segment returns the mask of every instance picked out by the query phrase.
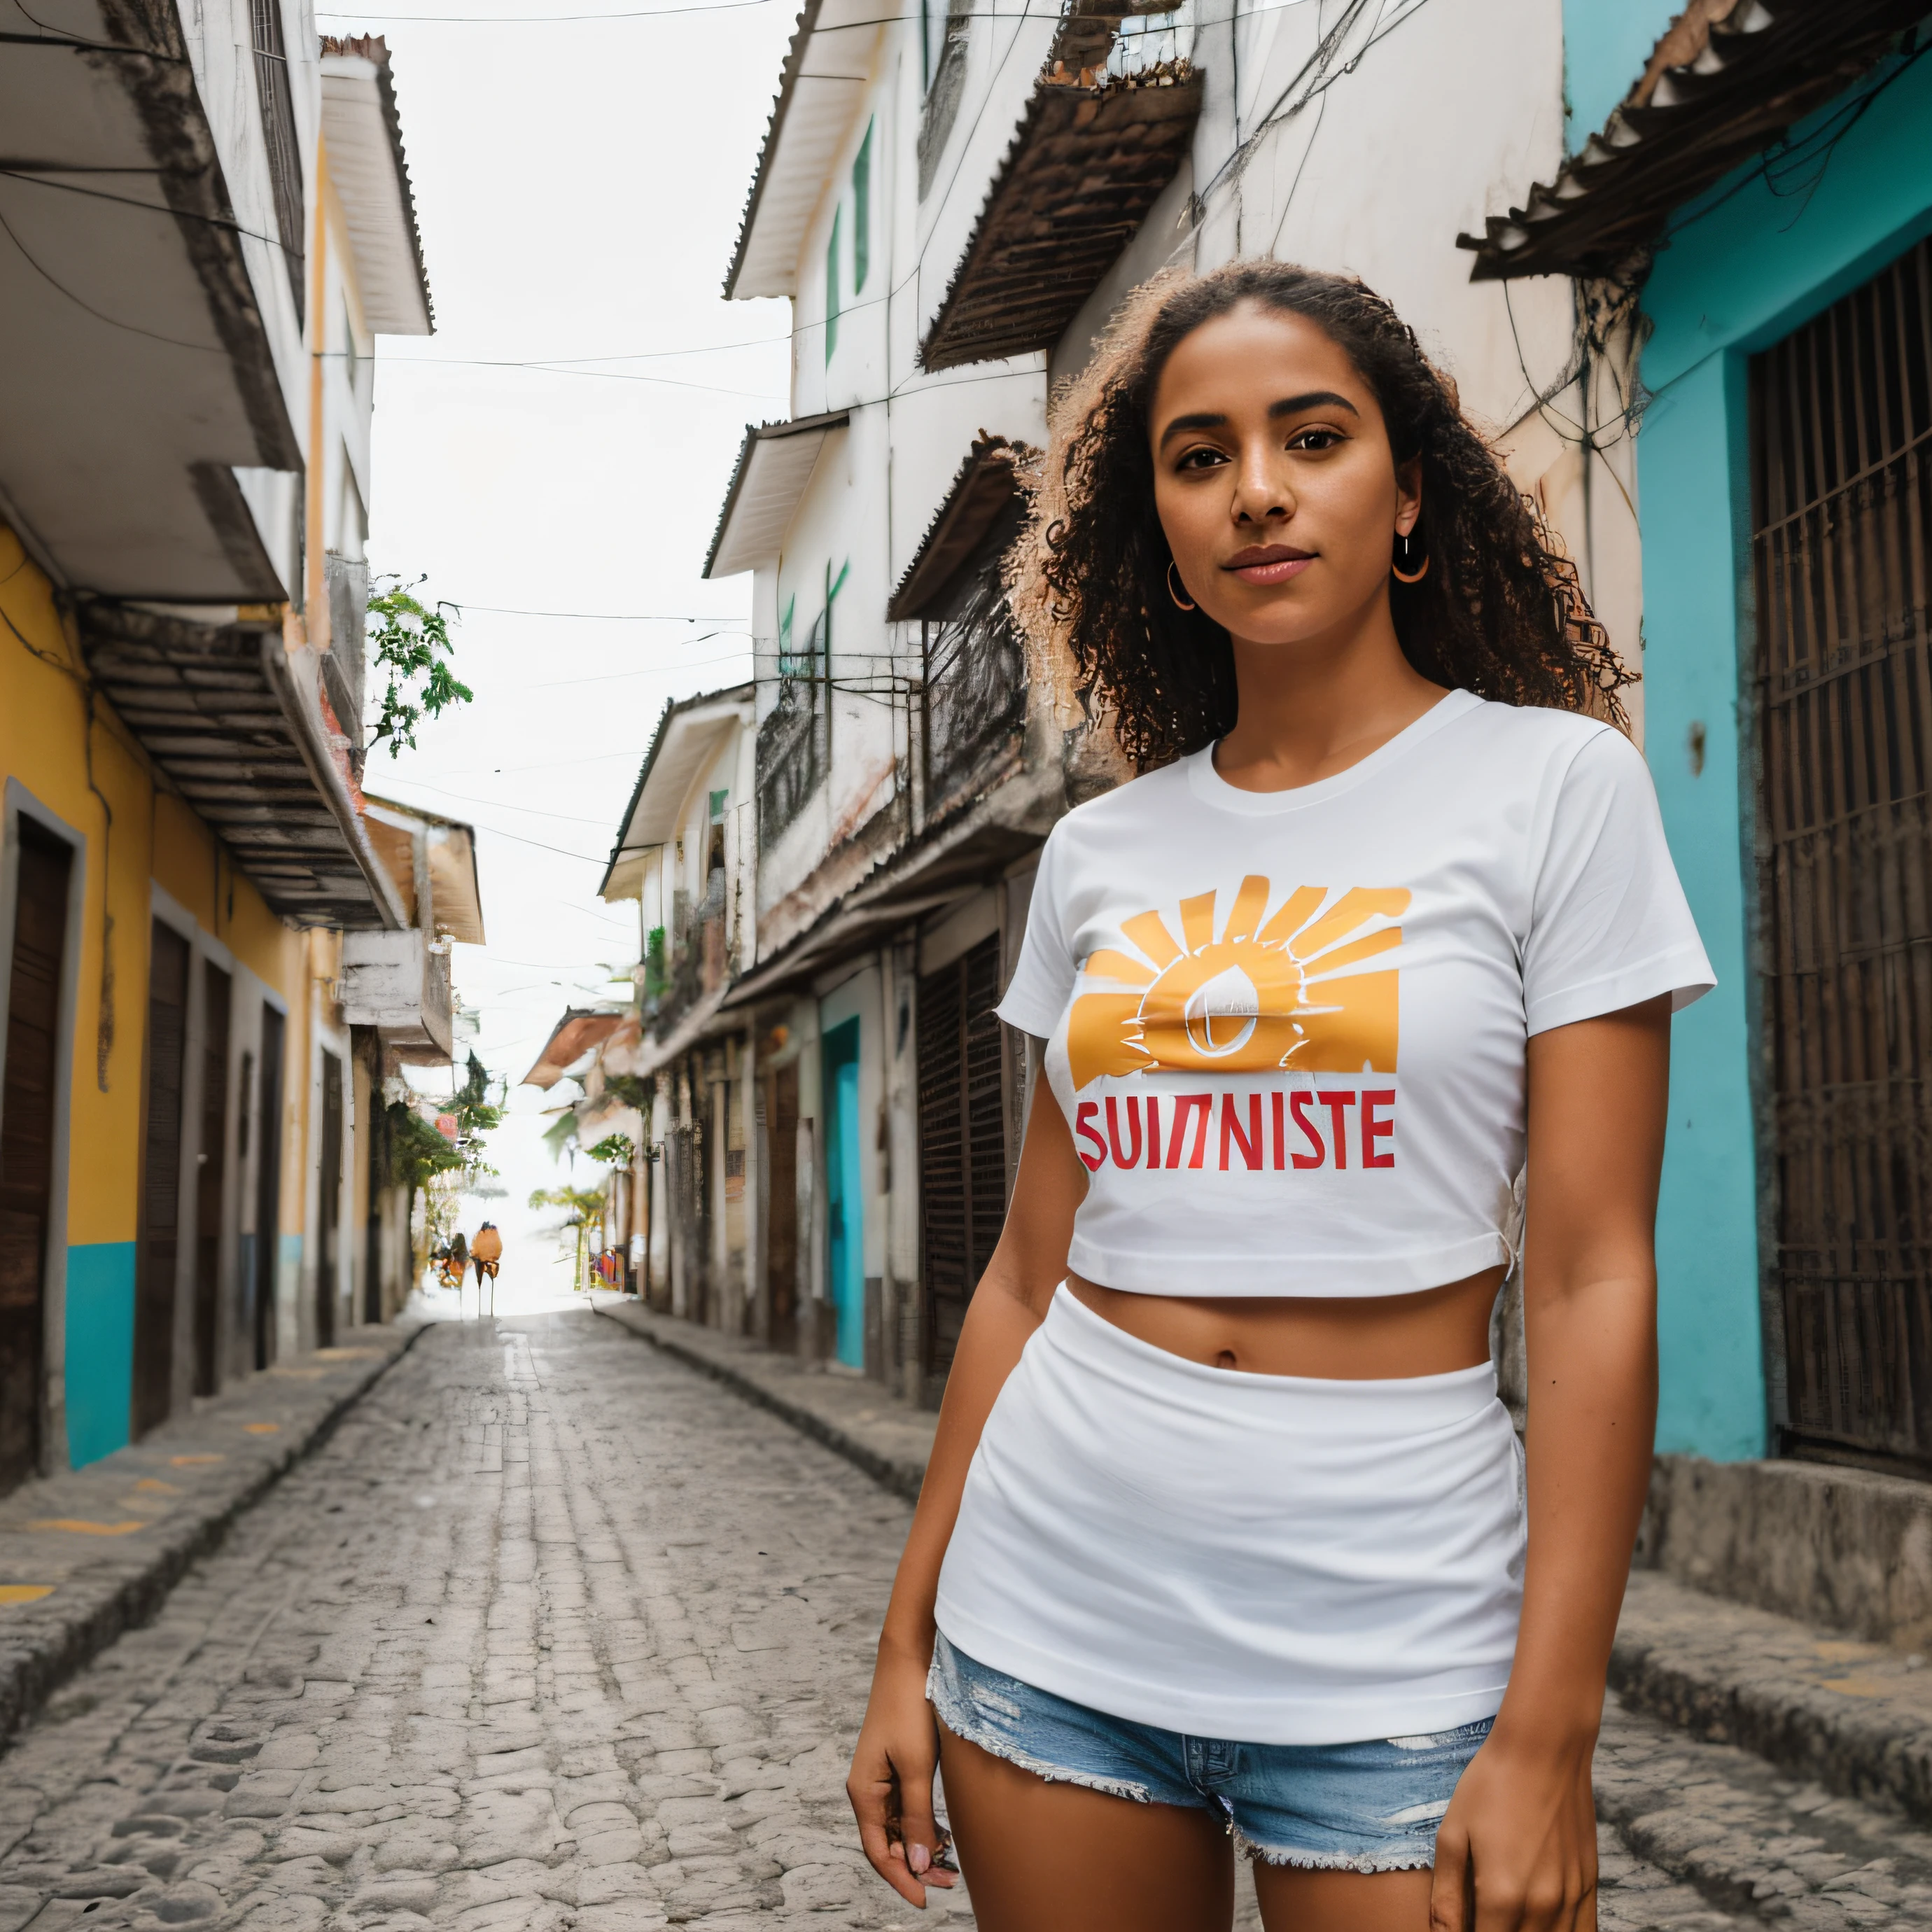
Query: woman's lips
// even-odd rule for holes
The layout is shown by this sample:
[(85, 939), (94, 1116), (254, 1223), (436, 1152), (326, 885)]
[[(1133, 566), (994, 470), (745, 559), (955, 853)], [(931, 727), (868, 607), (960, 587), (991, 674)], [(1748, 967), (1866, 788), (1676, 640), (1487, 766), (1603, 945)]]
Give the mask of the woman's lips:
[(1283, 584), (1302, 572), (1314, 560), (1312, 554), (1282, 547), (1272, 547), (1239, 554), (1222, 568), (1248, 584), (1264, 588)]

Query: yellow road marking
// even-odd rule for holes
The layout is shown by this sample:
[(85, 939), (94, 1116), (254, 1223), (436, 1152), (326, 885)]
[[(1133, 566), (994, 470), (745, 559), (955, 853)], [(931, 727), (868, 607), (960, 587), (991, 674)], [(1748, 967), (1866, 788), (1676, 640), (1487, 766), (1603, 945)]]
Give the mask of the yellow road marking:
[(117, 1536), (135, 1532), (148, 1526), (144, 1522), (131, 1520), (112, 1524), (78, 1519), (46, 1519), (31, 1520), (28, 1526), (30, 1530), (40, 1532), (55, 1531), (99, 1536)]
[(145, 1478), (138, 1480), (135, 1486), (136, 1492), (158, 1493), (168, 1495), (177, 1495), (182, 1492), (177, 1486), (156, 1478)]
[(30, 1603), (42, 1600), (52, 1594), (56, 1586), (27, 1584), (0, 1584), (0, 1605)]
[(1822, 1687), (1846, 1695), (1856, 1697), (1878, 1698), (1891, 1695), (1897, 1686), (1882, 1680), (1866, 1676), (1853, 1676), (1822, 1681)]
[(170, 1459), (171, 1466), (179, 1467), (217, 1463), (225, 1459), (222, 1453), (210, 1454), (194, 1454), (176, 1455)]
[(246, 1432), (254, 1435), (266, 1435), (280, 1432), (280, 1425), (272, 1422), (255, 1422), (243, 1425)]

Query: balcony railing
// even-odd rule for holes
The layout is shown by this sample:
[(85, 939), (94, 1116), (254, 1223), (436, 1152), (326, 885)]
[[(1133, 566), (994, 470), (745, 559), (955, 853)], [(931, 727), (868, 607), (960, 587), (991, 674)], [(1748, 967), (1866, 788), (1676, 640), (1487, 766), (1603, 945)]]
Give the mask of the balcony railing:
[(768, 850), (796, 818), (823, 780), (828, 762), (829, 708), (824, 698), (822, 682), (817, 677), (782, 679), (777, 705), (759, 727), (756, 749), (760, 834)]
[(928, 626), (926, 678), (926, 816), (930, 819), (975, 790), (1018, 749), (1028, 709), (1025, 656), (1001, 580), (1000, 556), (996, 552), (976, 571), (967, 594), (951, 616)]

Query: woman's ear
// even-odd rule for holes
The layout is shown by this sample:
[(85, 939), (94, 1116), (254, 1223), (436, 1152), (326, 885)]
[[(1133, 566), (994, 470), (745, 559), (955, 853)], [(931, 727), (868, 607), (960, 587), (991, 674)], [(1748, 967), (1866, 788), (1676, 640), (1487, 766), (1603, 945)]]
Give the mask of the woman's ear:
[(1414, 529), (1421, 514), (1421, 462), (1419, 456), (1396, 466), (1397, 514), (1395, 526), (1397, 535), (1406, 536)]

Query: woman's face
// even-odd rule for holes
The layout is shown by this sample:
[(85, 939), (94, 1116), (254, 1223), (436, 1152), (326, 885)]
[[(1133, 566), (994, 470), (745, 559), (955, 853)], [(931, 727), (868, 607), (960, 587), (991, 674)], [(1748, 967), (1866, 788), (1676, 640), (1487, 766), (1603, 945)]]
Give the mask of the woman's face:
[(1345, 352), (1313, 322), (1249, 302), (1184, 337), (1162, 370), (1150, 415), (1157, 512), (1172, 552), (1181, 594), (1238, 639), (1265, 644), (1295, 644), (1346, 626), (1385, 593), (1395, 537), (1414, 525), (1420, 509), (1417, 464), (1396, 465), (1376, 398)]

